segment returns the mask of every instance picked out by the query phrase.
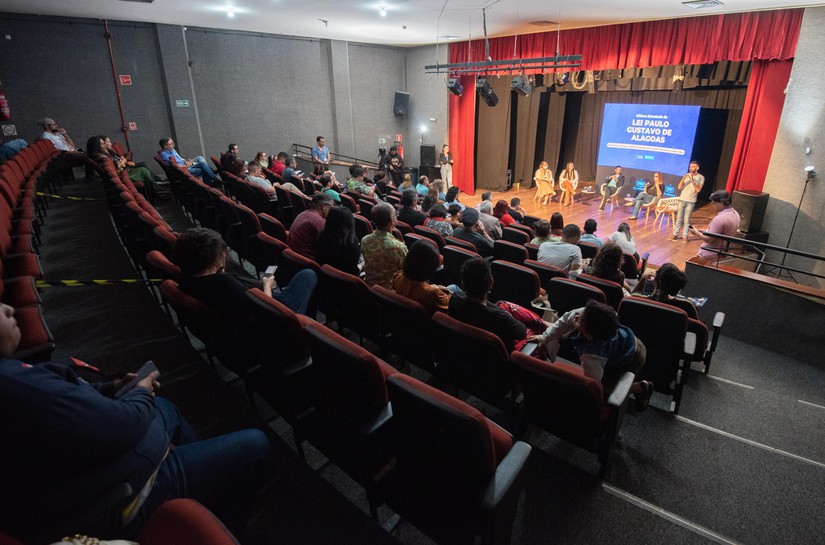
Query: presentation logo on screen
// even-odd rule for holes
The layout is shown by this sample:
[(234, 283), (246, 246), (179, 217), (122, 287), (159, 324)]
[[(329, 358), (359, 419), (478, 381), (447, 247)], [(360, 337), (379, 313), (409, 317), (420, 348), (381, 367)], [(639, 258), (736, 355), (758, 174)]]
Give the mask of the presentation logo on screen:
[(637, 104), (615, 104), (609, 103), (604, 105), (604, 111), (597, 165), (611, 167), (619, 164), (628, 169), (639, 169), (653, 172), (658, 171), (666, 174), (681, 175), (687, 172), (692, 152), (700, 108), (699, 106), (684, 106)]

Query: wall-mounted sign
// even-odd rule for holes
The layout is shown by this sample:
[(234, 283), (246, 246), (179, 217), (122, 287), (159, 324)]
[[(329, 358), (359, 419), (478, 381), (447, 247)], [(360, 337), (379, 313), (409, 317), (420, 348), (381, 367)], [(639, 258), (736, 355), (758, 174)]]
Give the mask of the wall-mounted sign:
[(8, 124), (10, 125), (2, 125), (2, 134), (5, 136), (13, 136), (17, 135), (16, 126), (14, 125)]
[(176, 100), (176, 106), (180, 108), (189, 107), (190, 107), (190, 101), (186, 99), (179, 99), (181, 100)]
[(120, 85), (125, 86), (131, 86), (132, 82), (131, 75), (119, 75)]
[(137, 129), (137, 123), (135, 122), (129, 122), (128, 125), (128, 129), (131, 131), (136, 131)]

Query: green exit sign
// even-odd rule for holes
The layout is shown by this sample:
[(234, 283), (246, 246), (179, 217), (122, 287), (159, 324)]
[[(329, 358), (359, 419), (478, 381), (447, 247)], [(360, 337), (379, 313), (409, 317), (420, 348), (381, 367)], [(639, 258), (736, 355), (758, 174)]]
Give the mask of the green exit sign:
[(176, 106), (180, 108), (190, 107), (190, 101), (186, 99), (181, 99), (183, 100), (176, 100)]

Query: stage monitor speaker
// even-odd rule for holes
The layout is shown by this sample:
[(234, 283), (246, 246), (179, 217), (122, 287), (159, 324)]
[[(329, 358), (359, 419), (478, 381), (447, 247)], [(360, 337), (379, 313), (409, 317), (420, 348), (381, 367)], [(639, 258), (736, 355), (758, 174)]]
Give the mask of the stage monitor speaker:
[(745, 233), (750, 233), (758, 231), (761, 229), (770, 194), (753, 190), (743, 190), (741, 191), (734, 191), (732, 195), (732, 206), (740, 215), (741, 220), (739, 230)]
[(406, 116), (408, 113), (409, 104), (409, 100), (410, 94), (405, 92), (396, 92), (395, 94), (393, 111), (395, 116)]
[(420, 145), (420, 159), (421, 165), (428, 166), (434, 166), (436, 158), (435, 155), (435, 145)]

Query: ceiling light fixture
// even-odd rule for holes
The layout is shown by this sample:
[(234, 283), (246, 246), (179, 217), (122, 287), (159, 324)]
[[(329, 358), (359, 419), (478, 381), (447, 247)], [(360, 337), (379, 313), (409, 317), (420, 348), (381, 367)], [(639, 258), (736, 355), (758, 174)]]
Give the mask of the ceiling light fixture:
[(235, 16), (235, 12), (233, 7), (231, 6), (227, 6), (227, 16), (231, 18), (232, 18)]
[(379, 7), (379, 13), (381, 17), (385, 17), (387, 16), (387, 12), (386, 7), (387, 6), (381, 5)]
[(718, 0), (688, 0), (681, 3), (686, 7), (694, 9), (710, 8), (719, 6), (724, 5), (722, 1)]

